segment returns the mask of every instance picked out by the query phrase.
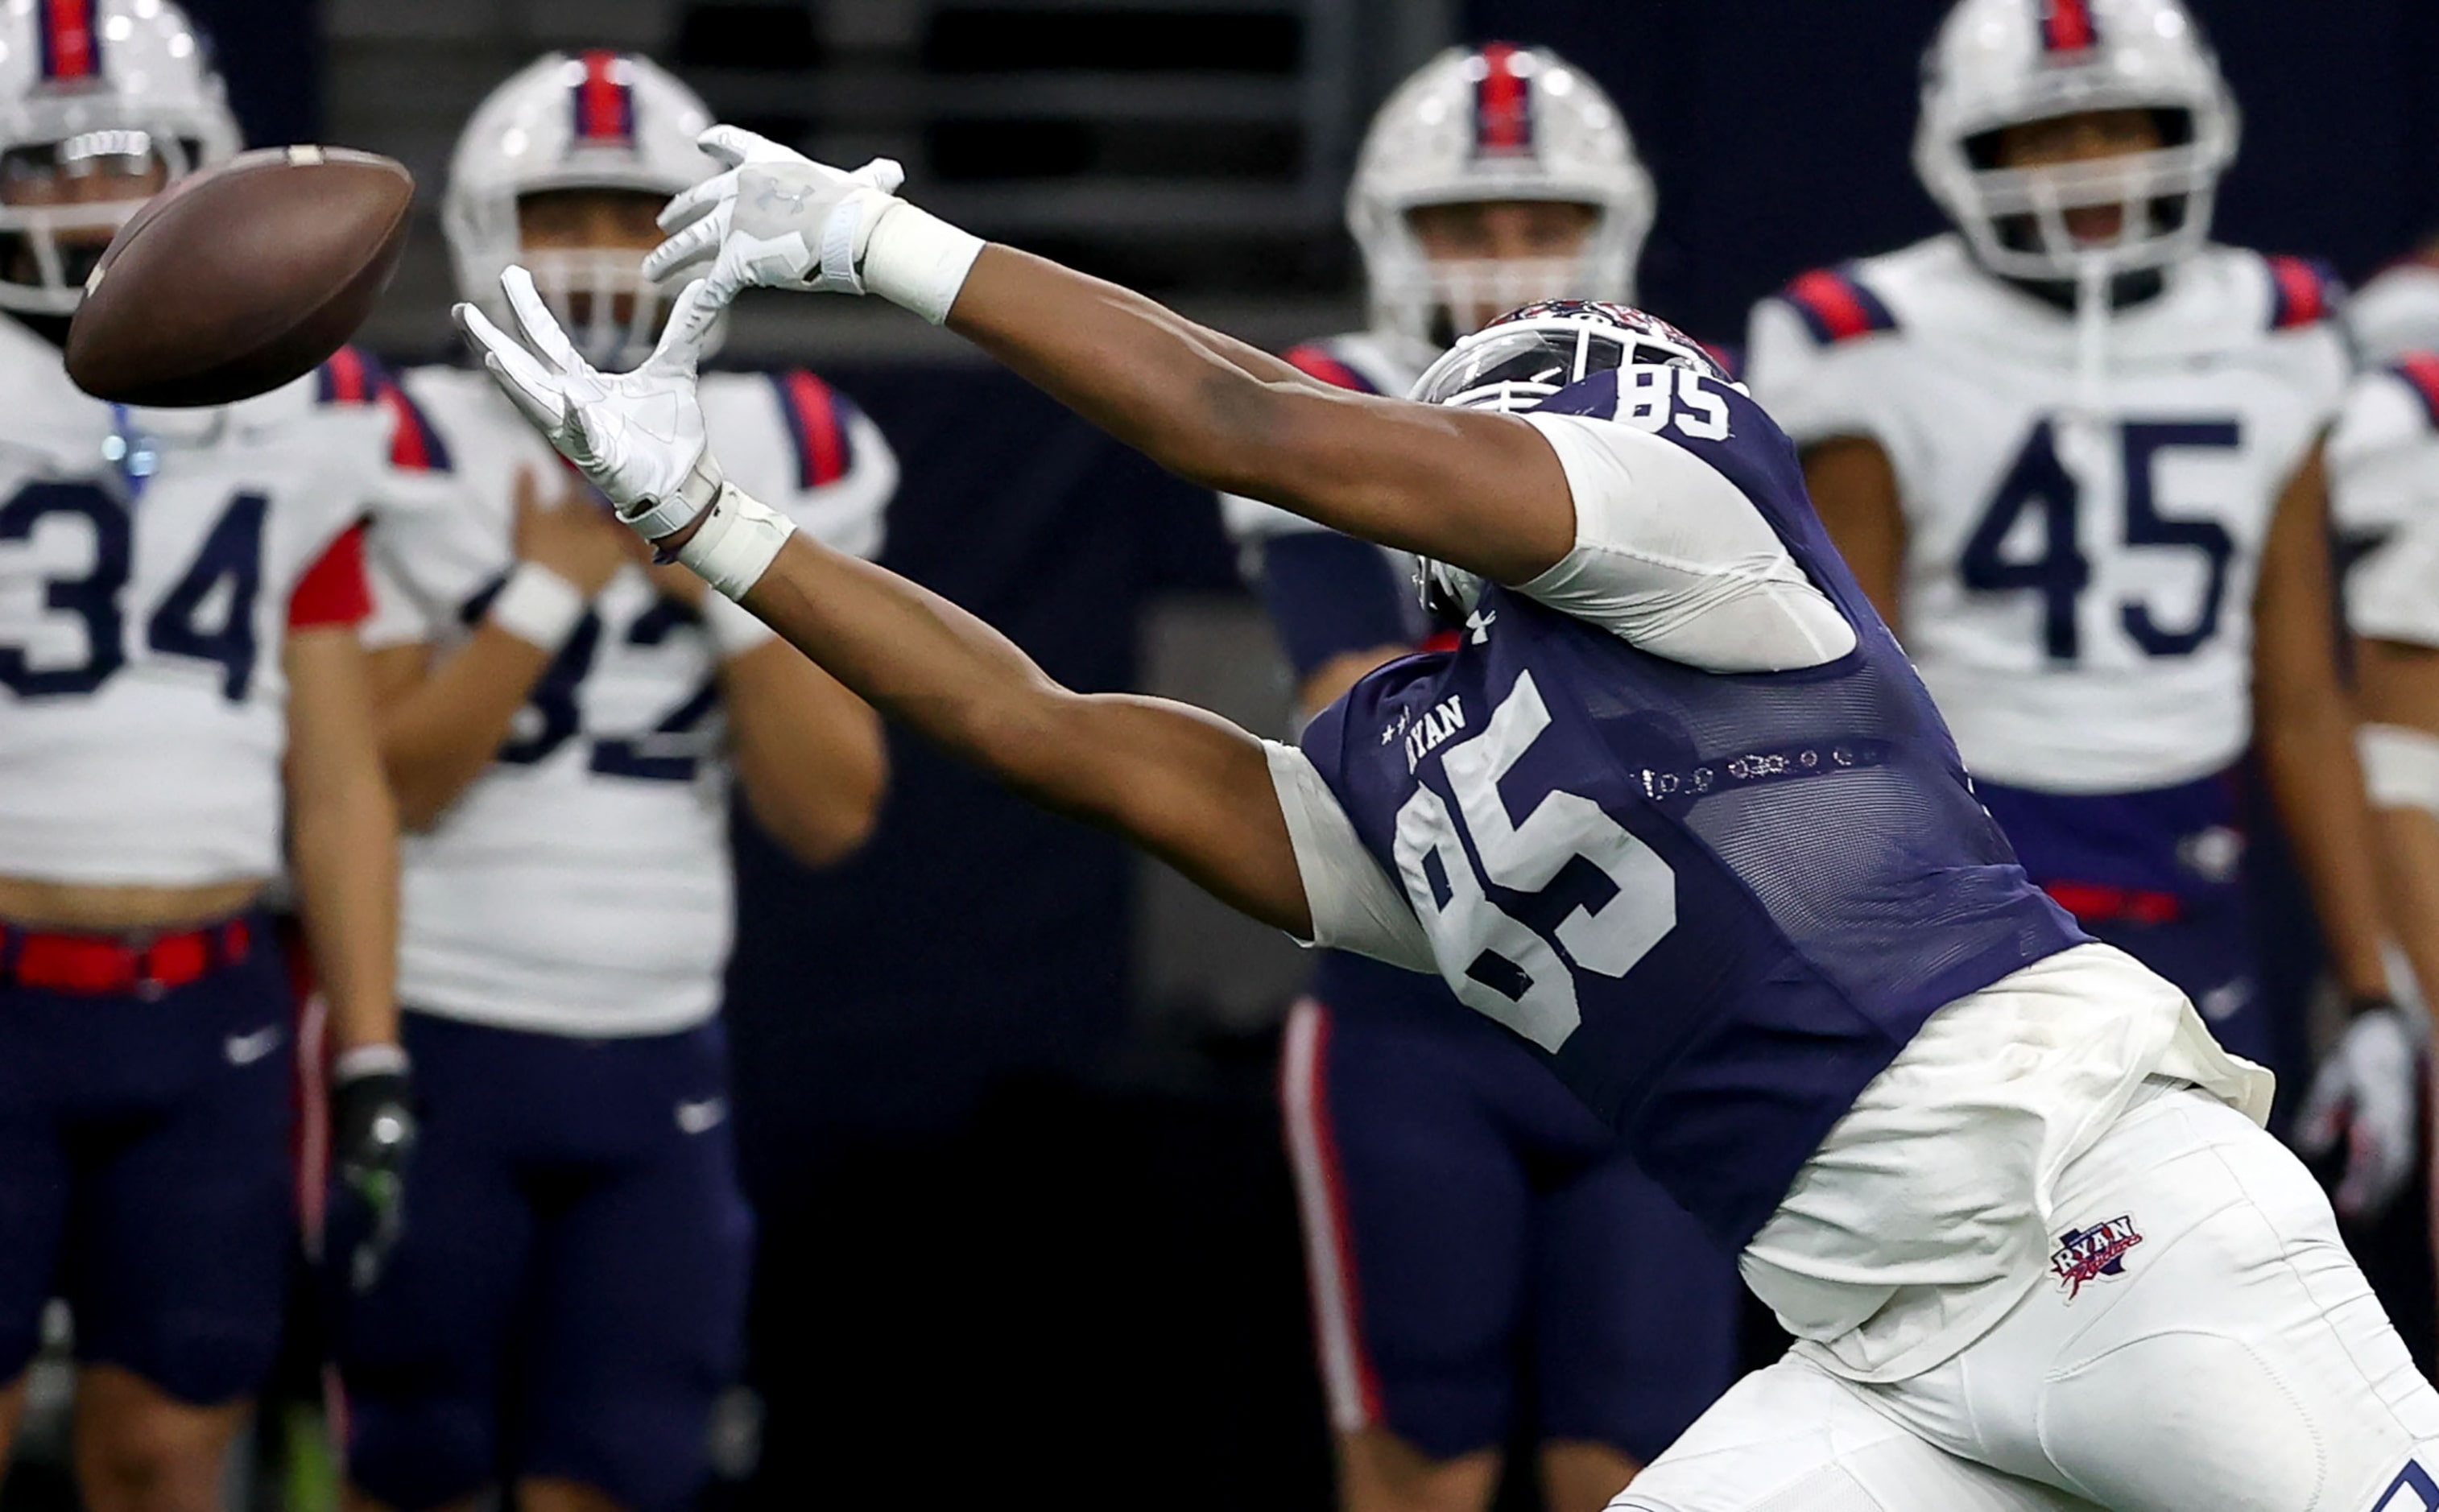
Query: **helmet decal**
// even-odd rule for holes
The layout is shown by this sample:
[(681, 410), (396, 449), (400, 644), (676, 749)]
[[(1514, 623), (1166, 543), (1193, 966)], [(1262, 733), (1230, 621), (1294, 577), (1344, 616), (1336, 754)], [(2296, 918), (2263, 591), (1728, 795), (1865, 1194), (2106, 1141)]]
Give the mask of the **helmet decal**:
[(604, 49), (590, 49), (581, 55), (582, 73), (572, 88), (574, 115), (574, 146), (632, 148), (634, 141), (635, 105), (629, 63), (622, 55)]
[(1481, 48), (1482, 73), (1474, 91), (1474, 156), (1530, 156), (1534, 153), (1533, 98), (1530, 79), (1517, 68), (1518, 49), (1511, 44), (1492, 43)]
[(2043, 53), (2053, 57), (2089, 52), (2099, 44), (2098, 27), (2088, 0), (2045, 0), (2040, 20)]
[(100, 75), (99, 40), (93, 12), (93, 0), (37, 0), (37, 29), (42, 77), (47, 81), (62, 82), (90, 80)]

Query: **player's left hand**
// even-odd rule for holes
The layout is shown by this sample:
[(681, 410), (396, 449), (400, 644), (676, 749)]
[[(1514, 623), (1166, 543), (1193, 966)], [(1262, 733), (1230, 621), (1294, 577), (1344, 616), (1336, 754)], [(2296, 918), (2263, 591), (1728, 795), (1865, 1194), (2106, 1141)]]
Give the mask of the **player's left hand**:
[(905, 178), (895, 160), (877, 158), (851, 172), (824, 165), (742, 128), (720, 124), (702, 133), (697, 145), (726, 170), (676, 195), (659, 215), (659, 225), (668, 239), (646, 257), (643, 272), (656, 282), (687, 276), (704, 277), (715, 303), (723, 306), (748, 286), (863, 294), (862, 259), (873, 226)]
[(2377, 1217), (2397, 1195), (2411, 1176), (2418, 1146), (2419, 1046), (2415, 1028), (2405, 1009), (2384, 1003), (2357, 1013), (2337, 1047), (2319, 1067), (2296, 1128), (2296, 1143), (2303, 1155), (2316, 1159), (2345, 1144), (2344, 1174), (2332, 1199), (2337, 1211), (2350, 1220)]
[(620, 519), (650, 541), (673, 535), (705, 508), (719, 489), (721, 474), (708, 449), (696, 383), (702, 347), (720, 311), (699, 279), (679, 294), (658, 345), (642, 365), (627, 373), (600, 373), (574, 349), (522, 267), (510, 267), (502, 278), (517, 335), (505, 333), (471, 303), (459, 303), (453, 313), (494, 381), (529, 421), (613, 503)]
[(372, 1290), (403, 1231), (403, 1178), (418, 1132), (411, 1076), (401, 1057), (372, 1069), (350, 1074), (343, 1064), (330, 1094), (333, 1153), (341, 1179), (371, 1213), (372, 1229), (347, 1258), (347, 1284), (359, 1293)]

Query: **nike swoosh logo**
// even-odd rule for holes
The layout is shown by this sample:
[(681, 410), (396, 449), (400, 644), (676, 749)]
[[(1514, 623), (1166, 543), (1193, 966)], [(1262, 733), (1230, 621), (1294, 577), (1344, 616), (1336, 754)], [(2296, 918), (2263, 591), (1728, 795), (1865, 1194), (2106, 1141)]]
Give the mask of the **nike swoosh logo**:
[(726, 1118), (728, 1110), (724, 1098), (714, 1097), (699, 1101), (680, 1101), (675, 1108), (675, 1121), (680, 1129), (688, 1134), (700, 1134), (716, 1127)]
[(280, 1025), (273, 1024), (244, 1035), (232, 1035), (225, 1038), (223, 1047), (226, 1058), (233, 1066), (246, 1066), (260, 1060), (277, 1049), (284, 1038)]

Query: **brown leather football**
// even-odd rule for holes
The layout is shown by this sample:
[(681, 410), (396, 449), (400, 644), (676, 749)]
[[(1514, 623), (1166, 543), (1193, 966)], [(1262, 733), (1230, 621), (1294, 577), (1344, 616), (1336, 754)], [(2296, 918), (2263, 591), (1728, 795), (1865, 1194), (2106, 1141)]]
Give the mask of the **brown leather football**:
[(388, 157), (339, 148), (299, 146), (251, 151), (156, 195), (117, 232), (87, 281), (64, 347), (67, 372), (80, 388), (98, 398), (139, 406), (182, 407), (228, 403), (271, 390), (312, 370), (353, 334), (394, 271), (409, 222), (415, 185), (405, 168)]

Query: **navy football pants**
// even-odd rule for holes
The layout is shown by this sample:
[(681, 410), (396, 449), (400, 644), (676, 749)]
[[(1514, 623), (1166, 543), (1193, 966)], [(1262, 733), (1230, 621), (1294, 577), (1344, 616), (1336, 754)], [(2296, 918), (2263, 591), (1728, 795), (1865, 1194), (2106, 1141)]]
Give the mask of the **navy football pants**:
[[(415, 1063), (423, 1128), (407, 1172), (404, 1232), (375, 1289), (342, 1305), (339, 1351), (350, 1409), (350, 1475), (361, 1487), (402, 1512), (414, 1512), (520, 1477), (561, 1477), (596, 1486), (638, 1512), (684, 1506), (707, 1474), (706, 1432), (714, 1400), (738, 1374), (753, 1221), (738, 1183), (726, 1094), (724, 1037), (717, 1023), (676, 1035), (598, 1041), (495, 1029), (409, 1011), (403, 1038)], [(364, 1218), (340, 1204), (330, 1253), (343, 1261)]]

